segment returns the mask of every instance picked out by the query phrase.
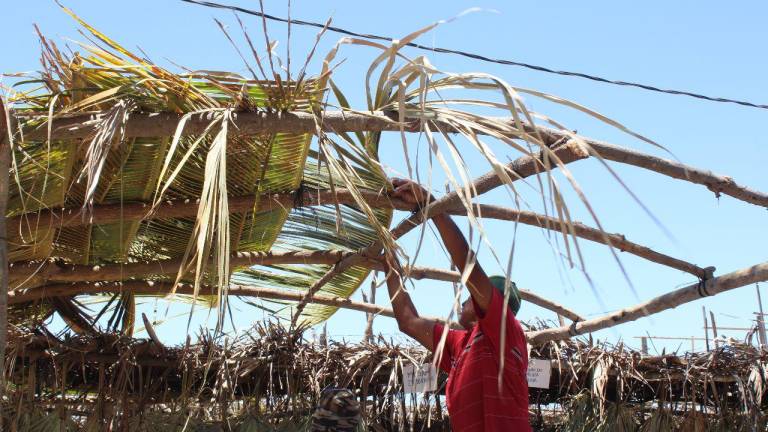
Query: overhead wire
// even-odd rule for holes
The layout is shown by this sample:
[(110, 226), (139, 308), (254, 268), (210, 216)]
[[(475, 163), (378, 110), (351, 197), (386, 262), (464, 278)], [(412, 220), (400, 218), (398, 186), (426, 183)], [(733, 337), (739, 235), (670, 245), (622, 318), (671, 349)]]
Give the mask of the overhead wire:
[[(768, 104), (762, 104), (748, 101), (729, 98), (710, 96), (683, 90), (661, 88), (656, 86), (631, 81), (615, 80), (580, 72), (553, 69), (548, 67), (506, 59), (493, 58), (479, 54), (446, 48), (428, 46), (411, 42), (403, 45), (422, 50), (439, 53), (457, 55), (485, 62), (518, 67), (545, 73), (580, 78), (611, 85), (631, 87), (653, 92), (694, 98), (714, 102), (736, 104), (742, 106), (763, 109), (768, 109)], [(288, 19), (245, 8), (202, 0), (180, 0), (184, 2), (212, 8), (225, 9), (261, 17), (269, 20), (318, 28), (325, 28), (329, 31), (349, 36), (367, 39), (394, 42), (394, 38), (379, 35), (356, 32), (339, 27), (292, 18)]]

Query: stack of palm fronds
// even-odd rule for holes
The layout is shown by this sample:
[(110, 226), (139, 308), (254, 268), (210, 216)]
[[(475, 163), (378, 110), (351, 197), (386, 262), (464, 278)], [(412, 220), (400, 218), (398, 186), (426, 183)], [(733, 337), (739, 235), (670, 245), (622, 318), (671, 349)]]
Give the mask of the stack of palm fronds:
[[(202, 333), (198, 343), (167, 348), (155, 340), (137, 340), (118, 335), (78, 336), (63, 341), (50, 334), (19, 332), (12, 337), (14, 350), (8, 355), (9, 377), (14, 386), (4, 410), (6, 420), (18, 425), (30, 421), (53, 422), (53, 418), (82, 427), (96, 423), (106, 428), (129, 424), (149, 430), (158, 424), (217, 424), (225, 430), (235, 430), (242, 423), (267, 427), (306, 424), (324, 388), (348, 388), (359, 397), (364, 421), (370, 430), (442, 429), (448, 426), (443, 397), (445, 375), (440, 375), (438, 392), (420, 397), (402, 392), (402, 366), (428, 362), (432, 357), (421, 348), (390, 344), (380, 337), (377, 343), (318, 343), (305, 340), (301, 331), (274, 324), (262, 324), (234, 339)], [(624, 347), (592, 346), (584, 342), (572, 341), (532, 349), (532, 357), (551, 359), (553, 370), (549, 390), (531, 389), (532, 422), (543, 427), (557, 427), (567, 431), (750, 430), (747, 425), (767, 421), (768, 402), (763, 391), (766, 372), (758, 367), (768, 361), (768, 353), (746, 346), (721, 347), (709, 353), (644, 357)]]
[(402, 367), (408, 364), (421, 364), (428, 360), (427, 353), (414, 347), (391, 345), (386, 343), (350, 345), (335, 343), (324, 345), (309, 343), (303, 338), (301, 330), (291, 330), (279, 325), (260, 325), (232, 340), (203, 333), (199, 343), (175, 347), (165, 347), (152, 340), (137, 340), (116, 335), (78, 336), (68, 340), (59, 340), (50, 334), (18, 333), (13, 338), (14, 351), (10, 353), (11, 379), (17, 386), (6, 408), (6, 420), (17, 425), (37, 409), (86, 425), (96, 422), (105, 427), (113, 428), (127, 424), (147, 424), (146, 431), (159, 425), (158, 416), (169, 422), (220, 423), (227, 430), (237, 430), (238, 424), (259, 422), (272, 425), (304, 423), (311, 414), (323, 389), (330, 387), (350, 388), (363, 402), (364, 421), (371, 427), (389, 428), (430, 422), (441, 423), (443, 416), (431, 397), (417, 402), (402, 393)]

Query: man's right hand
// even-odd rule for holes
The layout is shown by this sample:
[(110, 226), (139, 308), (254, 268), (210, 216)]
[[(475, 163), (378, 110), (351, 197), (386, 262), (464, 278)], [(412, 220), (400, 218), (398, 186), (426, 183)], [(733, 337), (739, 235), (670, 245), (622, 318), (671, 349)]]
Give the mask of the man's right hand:
[(434, 197), (421, 185), (411, 180), (396, 178), (392, 178), (392, 184), (394, 189), (390, 196), (412, 205), (414, 206), (414, 210), (416, 210), (423, 207), (435, 199)]

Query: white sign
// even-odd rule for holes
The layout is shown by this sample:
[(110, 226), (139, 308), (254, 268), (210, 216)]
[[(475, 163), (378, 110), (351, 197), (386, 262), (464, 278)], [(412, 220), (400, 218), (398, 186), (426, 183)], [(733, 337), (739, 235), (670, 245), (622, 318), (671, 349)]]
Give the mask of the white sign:
[(544, 359), (530, 359), (528, 365), (527, 376), (528, 386), (536, 388), (549, 388), (551, 372), (551, 364), (550, 360)]
[(410, 364), (403, 366), (403, 384), (404, 392), (409, 393), (420, 393), (433, 391), (437, 391), (437, 371), (435, 367), (432, 363), (429, 363), (418, 366)]

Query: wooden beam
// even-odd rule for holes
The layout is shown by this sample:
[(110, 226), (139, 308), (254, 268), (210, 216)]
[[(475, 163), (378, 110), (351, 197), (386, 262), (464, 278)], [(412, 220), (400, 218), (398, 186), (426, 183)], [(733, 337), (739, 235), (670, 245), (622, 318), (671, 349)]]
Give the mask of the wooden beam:
[(677, 179), (705, 186), (719, 197), (722, 193), (752, 204), (768, 208), (768, 194), (737, 184), (731, 177), (717, 174), (710, 171), (641, 152), (631, 149), (610, 144), (603, 142), (596, 141), (588, 143), (602, 158), (619, 163), (627, 164), (646, 169)]
[[(450, 210), (456, 210), (465, 209), (461, 197), (457, 191), (453, 191), (431, 203), (422, 210), (401, 221), (391, 232), (393, 238), (398, 239), (420, 224), (432, 217)], [(540, 173), (544, 171), (543, 153), (540, 152), (534, 156), (523, 156), (509, 163), (505, 167), (512, 181), (523, 179)], [(588, 157), (587, 151), (574, 141), (570, 141), (551, 149), (564, 165)], [(474, 180), (469, 189), (478, 195), (483, 194), (501, 185), (503, 180), (492, 170)]]
[[(46, 265), (41, 269), (40, 263), (15, 263), (11, 269), (11, 274), (16, 280), (34, 272), (41, 277), (59, 281), (104, 281), (153, 274), (177, 273), (181, 260), (171, 260), (154, 263), (137, 263), (96, 266), (64, 266)], [(614, 247), (620, 250), (666, 266), (690, 273), (700, 278), (710, 277), (714, 268), (702, 268), (687, 262), (655, 251), (649, 248), (627, 240), (623, 235), (606, 233), (574, 221), (573, 228), (577, 237)], [(353, 253), (325, 255), (317, 252), (278, 254), (261, 254), (242, 252), (231, 257), (233, 267), (262, 264), (306, 263), (335, 264)], [(563, 230), (561, 222), (556, 218), (521, 210), (492, 205), (475, 205), (472, 210), (477, 217), (514, 221), (524, 224), (557, 231)], [(169, 201), (159, 205), (155, 212), (149, 213), (149, 206), (143, 203), (128, 203), (123, 205), (122, 212), (123, 220), (148, 219), (159, 217), (193, 217), (197, 212), (197, 203)], [(38, 227), (51, 222), (58, 226), (73, 226), (88, 222), (76, 214), (82, 209), (49, 210), (11, 218), (11, 226), (35, 222), (38, 215), (42, 219)], [(327, 204), (335, 200), (340, 204), (356, 204), (351, 193), (344, 189), (336, 189), (335, 194), (330, 191), (305, 192), (299, 201), (307, 205)], [(92, 210), (90, 220), (95, 224), (120, 222), (121, 212), (118, 206), (110, 205), (95, 205)], [(373, 207), (383, 207), (408, 210), (410, 205), (375, 192), (361, 191), (366, 202)], [(266, 210), (279, 206), (291, 206), (296, 199), (295, 193), (265, 195), (260, 199), (259, 208)], [(231, 213), (249, 211), (254, 208), (256, 196), (236, 196), (229, 199)], [(453, 215), (466, 216), (466, 209), (462, 206), (444, 211)]]
[[(768, 194), (739, 185), (731, 178), (663, 158), (583, 137), (585, 143), (603, 158), (648, 169), (674, 178), (704, 185), (718, 195), (722, 193), (759, 206), (768, 207)], [(257, 112), (242, 112), (234, 114), (235, 130), (242, 135), (283, 132), (306, 133), (316, 133), (316, 118), (310, 113), (296, 111), (275, 113)], [(397, 115), (391, 112), (347, 112), (328, 110), (323, 113), (321, 128), (327, 132), (382, 131), (400, 131), (401, 124), (396, 121)], [(126, 125), (126, 137), (147, 137), (172, 136), (184, 114), (170, 113), (133, 113)], [(57, 140), (86, 139), (94, 133), (99, 118), (104, 116), (103, 111), (55, 118), (52, 125), (52, 134)], [(550, 128), (526, 125), (528, 132), (535, 130), (551, 143), (570, 140), (569, 134)], [(185, 127), (185, 134), (199, 134), (211, 123), (206, 114), (191, 115)], [(44, 122), (35, 128), (26, 130), (25, 140), (47, 140), (47, 116), (38, 114), (37, 119)], [(416, 132), (421, 130), (419, 117), (409, 117), (403, 126), (407, 132)], [(508, 124), (511, 132), (517, 129), (512, 118), (488, 117), (493, 121)], [(429, 121), (444, 131), (456, 132), (451, 125), (435, 120)], [(483, 130), (476, 130), (477, 134), (483, 134)]]
[(8, 290), (9, 276), (7, 224), (6, 217), (10, 183), (10, 176), (4, 175), (5, 171), (10, 171), (12, 136), (12, 128), (11, 117), (9, 116), (2, 98), (0, 96), (0, 173), (4, 174), (0, 178), (0, 399), (5, 396), (5, 357), (7, 341), (8, 307)]
[[(169, 294), (174, 284), (165, 282), (129, 281), (120, 283), (91, 283), (53, 284), (22, 291), (8, 293), (8, 305), (21, 304), (56, 297), (66, 297), (84, 294), (117, 293), (131, 292), (135, 295), (151, 295), (155, 296)], [(379, 305), (354, 301), (343, 297), (339, 297), (322, 294), (317, 294), (311, 299), (310, 303), (318, 304), (386, 316), (394, 318), (394, 313), (392, 309)], [(230, 285), (228, 294), (234, 296), (260, 298), (269, 300), (300, 301), (304, 296), (304, 292), (240, 285)], [(176, 285), (175, 293), (185, 295), (194, 295), (194, 286), (186, 284)], [(217, 295), (217, 287), (204, 285), (200, 289), (198, 295)], [(425, 317), (436, 321), (446, 322), (443, 318), (433, 317)], [(450, 322), (451, 328), (460, 328), (456, 322)]]
[(673, 291), (640, 304), (600, 317), (576, 323), (572, 325), (532, 332), (528, 334), (529, 342), (533, 345), (540, 345), (546, 342), (570, 338), (570, 337), (611, 327), (679, 306), (706, 296), (712, 296), (730, 290), (754, 283), (768, 280), (768, 261), (720, 276)]
[[(23, 278), (36, 271), (48, 281), (57, 283), (94, 282), (117, 282), (124, 279), (176, 273), (182, 261), (178, 259), (148, 263), (114, 264), (100, 266), (72, 265), (59, 265), (48, 263), (41, 267), (39, 263), (28, 263), (22, 272), (17, 269), (16, 276)], [(273, 253), (239, 252), (232, 255), (229, 262), (235, 267), (259, 265), (296, 264), (334, 264), (349, 256), (356, 255), (355, 252), (331, 250), (325, 251)], [(584, 320), (578, 314), (529, 290), (520, 289), (521, 299), (564, 316), (572, 320)], [(426, 267), (408, 267), (409, 277), (417, 280), (429, 279), (452, 282), (459, 282), (461, 277), (459, 272)], [(384, 269), (379, 257), (363, 259), (359, 265), (382, 271)], [(17, 291), (24, 291), (23, 287)]]
[[(162, 295), (170, 293), (173, 284), (165, 282), (127, 281), (126, 282), (102, 283), (93, 283), (53, 284), (9, 293), (9, 304), (13, 305), (50, 298), (87, 294), (115, 293), (130, 292), (136, 295)], [(298, 301), (304, 296), (303, 292), (239, 285), (230, 285), (228, 295), (260, 298), (274, 300)], [(382, 306), (353, 301), (345, 298), (319, 294), (313, 297), (312, 303), (325, 305), (394, 317), (392, 310)], [(176, 294), (192, 295), (194, 291), (194, 286), (186, 284), (179, 284), (176, 289)], [(210, 286), (202, 286), (199, 295), (216, 295), (217, 291), (216, 287)]]

